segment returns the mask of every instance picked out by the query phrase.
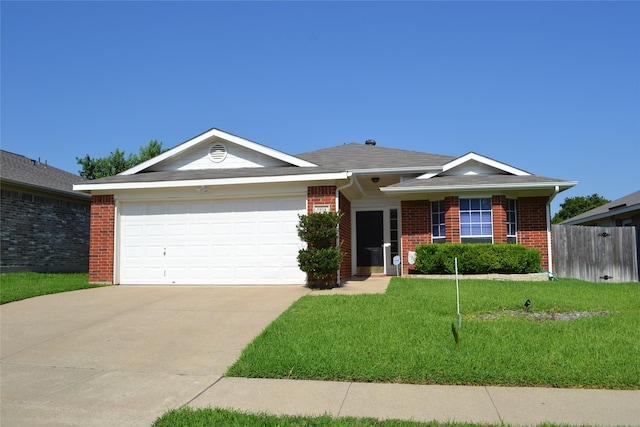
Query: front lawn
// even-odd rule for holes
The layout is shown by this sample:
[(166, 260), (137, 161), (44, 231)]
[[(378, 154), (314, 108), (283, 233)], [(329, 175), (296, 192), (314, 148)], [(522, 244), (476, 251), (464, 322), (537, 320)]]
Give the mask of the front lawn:
[(21, 300), (37, 296), (90, 288), (97, 287), (103, 285), (89, 284), (87, 273), (39, 273), (26, 272), (22, 273), (6, 273), (0, 275), (0, 304)]
[[(329, 296), (306, 296), (296, 302), (246, 348), (239, 359), (227, 372), (227, 376), (428, 384), (446, 384), (633, 389), (640, 389), (640, 292), (640, 283), (600, 284), (565, 279), (558, 282), (504, 282), (473, 280), (460, 280), (460, 300), (462, 317), (461, 342), (457, 347), (452, 332), (452, 323), (457, 322), (455, 281), (393, 278), (385, 295)], [(527, 298), (532, 302), (528, 314), (522, 307)]]

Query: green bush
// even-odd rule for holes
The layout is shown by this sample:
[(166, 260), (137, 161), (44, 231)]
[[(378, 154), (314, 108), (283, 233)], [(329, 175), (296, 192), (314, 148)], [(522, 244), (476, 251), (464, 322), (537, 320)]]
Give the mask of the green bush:
[(311, 247), (318, 248), (327, 248), (336, 246), (337, 232), (337, 228), (343, 215), (339, 212), (315, 212), (307, 215), (299, 215), (299, 223), (297, 226), (298, 236)]
[(541, 265), (541, 255), (538, 249), (531, 249), (519, 244), (449, 244), (428, 244), (416, 246), (416, 269), (424, 274), (455, 274), (455, 258), (458, 258), (458, 272), (462, 274), (511, 273), (531, 273), (540, 271)]
[(344, 254), (336, 245), (338, 234), (338, 227), (342, 214), (338, 212), (320, 212), (299, 216), (299, 223), (297, 227), (298, 236), (307, 243), (307, 248), (299, 251), (297, 259), (300, 269), (308, 274), (308, 283), (309, 287), (329, 288), (335, 286), (337, 273), (340, 267)]

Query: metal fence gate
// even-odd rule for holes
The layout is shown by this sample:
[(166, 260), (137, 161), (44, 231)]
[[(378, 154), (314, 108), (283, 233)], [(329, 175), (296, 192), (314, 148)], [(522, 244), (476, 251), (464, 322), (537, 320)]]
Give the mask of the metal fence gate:
[(638, 261), (638, 239), (636, 227), (607, 227), (563, 225), (552, 225), (552, 242), (554, 274), (559, 277), (574, 278), (594, 282), (610, 281), (615, 282), (631, 282), (639, 280)]

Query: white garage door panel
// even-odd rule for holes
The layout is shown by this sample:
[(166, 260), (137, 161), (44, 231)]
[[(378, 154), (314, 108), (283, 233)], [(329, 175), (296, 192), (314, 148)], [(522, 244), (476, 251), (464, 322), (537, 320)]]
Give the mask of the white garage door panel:
[(296, 233), (296, 226), (299, 220), (298, 215), (305, 212), (305, 197), (292, 198), (225, 201), (164, 202), (123, 202), (120, 207), (120, 245), (119, 258), (120, 282), (124, 284), (299, 284), (305, 282), (305, 274), (298, 269), (296, 257), (302, 245)]

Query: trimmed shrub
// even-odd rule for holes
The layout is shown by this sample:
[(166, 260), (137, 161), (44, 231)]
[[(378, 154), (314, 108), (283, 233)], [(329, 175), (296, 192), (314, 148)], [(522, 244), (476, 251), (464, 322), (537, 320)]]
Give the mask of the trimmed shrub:
[(416, 246), (416, 269), (423, 274), (455, 274), (455, 258), (458, 257), (458, 270), (460, 274), (510, 273), (515, 274), (539, 272), (541, 267), (541, 255), (538, 249), (525, 247), (519, 244), (428, 244)]
[(316, 288), (331, 288), (336, 284), (337, 272), (340, 267), (344, 255), (337, 245), (338, 227), (342, 214), (338, 212), (315, 212), (308, 215), (300, 215), (297, 229), (299, 237), (307, 243), (307, 248), (299, 251), (297, 259), (300, 269), (308, 274), (308, 286)]

